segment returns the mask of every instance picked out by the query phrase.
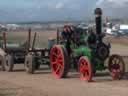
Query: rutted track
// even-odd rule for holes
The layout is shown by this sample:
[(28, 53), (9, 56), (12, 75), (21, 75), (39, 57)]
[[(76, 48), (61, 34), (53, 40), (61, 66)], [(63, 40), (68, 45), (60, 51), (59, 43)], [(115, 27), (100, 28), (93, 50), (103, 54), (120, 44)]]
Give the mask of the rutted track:
[[(127, 80), (113, 81), (112, 81), (111, 77), (107, 76), (99, 78), (101, 77), (98, 77), (96, 81), (96, 82), (89, 83), (79, 80), (78, 75), (76, 74), (70, 74), (70, 77), (72, 78), (63, 79), (59, 80), (54, 78), (54, 77), (49, 74), (49, 71), (41, 71), (41, 74), (29, 75), (24, 72), (15, 72), (9, 73), (5, 72), (1, 72), (0, 75), (1, 76), (0, 83), (5, 82), (4, 86), (5, 88), (9, 86), (9, 88), (15, 88), (15, 90), (12, 90), (15, 92), (16, 96), (19, 94), (24, 94), (24, 96), (28, 96), (29, 93), (29, 96), (65, 96), (65, 95), (70, 96), (107, 96), (127, 96), (128, 92), (127, 93), (128, 87), (128, 82)], [(18, 88), (20, 88), (21, 89), (16, 89)], [(0, 89), (1, 90), (3, 87)], [(22, 95), (18, 95), (20, 96)], [(16, 88), (15, 87), (16, 85)]]
[[(128, 94), (128, 79), (127, 81), (128, 76), (127, 76), (122, 80), (117, 81), (113, 80), (112, 79), (109, 75), (104, 74), (103, 76), (94, 78), (95, 80), (95, 82), (89, 83), (82, 81), (79, 78), (79, 74), (77, 73), (70, 72), (69, 77), (70, 78), (64, 79), (57, 79), (53, 77), (47, 67), (42, 66), (43, 70), (41, 70), (37, 72), (33, 75), (30, 75), (24, 72), (24, 70), (18, 70), (24, 68), (23, 65), (19, 65), (14, 68), (18, 71), (15, 71), (10, 73), (6, 72), (0, 72), (0, 92), (4, 92), (1, 90), (11, 90), (13, 91), (13, 95), (18, 96), (127, 96)], [(114, 45), (112, 48), (112, 53), (115, 53), (123, 55), (127, 55), (128, 53), (128, 47), (126, 46)], [(99, 74), (97, 75), (101, 75), (103, 74)], [(10, 96), (9, 94), (8, 96)]]

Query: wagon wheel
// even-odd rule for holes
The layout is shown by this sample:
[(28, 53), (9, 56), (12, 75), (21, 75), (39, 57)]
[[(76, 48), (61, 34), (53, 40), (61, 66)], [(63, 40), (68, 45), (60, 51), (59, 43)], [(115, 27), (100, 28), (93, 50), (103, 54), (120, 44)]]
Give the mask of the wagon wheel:
[(40, 64), (35, 64), (35, 69), (38, 70), (40, 69)]
[(121, 79), (123, 76), (125, 72), (125, 64), (122, 57), (118, 55), (112, 55), (109, 59), (108, 64), (108, 68), (110, 72), (110, 75), (115, 79)]
[(54, 45), (51, 50), (50, 53), (50, 64), (51, 70), (53, 75), (58, 78), (62, 78), (66, 77), (69, 69), (69, 57), (66, 49), (63, 47), (59, 45)]
[(4, 65), (6, 61), (5, 57), (4, 56), (0, 54), (0, 60), (1, 70), (4, 71), (5, 71), (5, 69)]
[(82, 56), (79, 60), (78, 66), (79, 65), (80, 79), (85, 81), (89, 81), (87, 82), (92, 81), (92, 68), (90, 63), (88, 57), (84, 56)]
[(25, 69), (27, 73), (33, 74), (35, 70), (35, 64), (34, 59), (35, 61), (35, 56), (30, 54), (28, 54), (25, 58)]
[(39, 57), (38, 59), (39, 55), (37, 54), (35, 54), (34, 62), (35, 64), (35, 68), (36, 70), (40, 69), (40, 65), (41, 65), (39, 61)]
[(13, 71), (14, 65), (14, 59), (13, 55), (8, 54), (6, 57), (5, 63), (4, 66), (5, 70), (9, 72)]

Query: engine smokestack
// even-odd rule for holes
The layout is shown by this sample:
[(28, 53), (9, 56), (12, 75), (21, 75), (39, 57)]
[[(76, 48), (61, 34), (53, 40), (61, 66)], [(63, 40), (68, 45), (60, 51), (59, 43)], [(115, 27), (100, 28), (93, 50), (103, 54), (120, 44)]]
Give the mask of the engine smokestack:
[(96, 8), (94, 12), (95, 16), (95, 20), (96, 28), (96, 33), (97, 35), (101, 35), (102, 31), (102, 9), (100, 8)]

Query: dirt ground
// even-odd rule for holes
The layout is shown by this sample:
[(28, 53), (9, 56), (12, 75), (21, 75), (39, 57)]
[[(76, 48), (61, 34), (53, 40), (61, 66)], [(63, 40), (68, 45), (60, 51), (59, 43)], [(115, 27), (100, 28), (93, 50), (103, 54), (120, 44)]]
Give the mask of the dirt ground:
[[(76, 72), (70, 72), (67, 79), (57, 79), (53, 76), (52, 76), (50, 71), (48, 67), (46, 66), (41, 66), (41, 69), (34, 74), (32, 75), (28, 74), (25, 72), (24, 71), (24, 66), (23, 64), (21, 65), (16, 65), (14, 69), (14, 72), (8, 73), (10, 72), (4, 72), (0, 71), (0, 96), (128, 96), (128, 75), (126, 74), (122, 80), (114, 80), (110, 77), (108, 73), (106, 74), (107, 71), (102, 73), (102, 72), (97, 74), (96, 77), (93, 78), (94, 82), (90, 82), (90, 83), (83, 81), (79, 79), (79, 74)], [(128, 53), (128, 46), (126, 45), (116, 44), (112, 44), (111, 54), (115, 54), (127, 55)], [(126, 66), (128, 69), (128, 64), (127, 59), (125, 59)], [(54, 33), (49, 33), (49, 37), (50, 36)], [(45, 34), (41, 36), (45, 36), (45, 38), (47, 38)]]

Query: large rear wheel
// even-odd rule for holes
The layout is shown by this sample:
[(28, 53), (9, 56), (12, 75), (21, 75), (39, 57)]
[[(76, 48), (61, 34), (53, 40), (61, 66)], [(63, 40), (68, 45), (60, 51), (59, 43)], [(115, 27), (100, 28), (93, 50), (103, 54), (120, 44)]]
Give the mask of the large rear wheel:
[(91, 64), (88, 58), (89, 57), (83, 56), (79, 59), (79, 61), (78, 65), (79, 65), (80, 79), (86, 81), (90, 82), (91, 80), (92, 82), (92, 69)]
[(108, 68), (110, 72), (110, 75), (115, 79), (121, 79), (123, 76), (125, 72), (125, 64), (122, 57), (118, 55), (112, 55), (109, 59), (108, 64)]
[(59, 45), (55, 45), (51, 48), (50, 55), (50, 65), (52, 73), (55, 77), (60, 78), (65, 78), (67, 75), (69, 68), (69, 57), (67, 51), (63, 46)]

